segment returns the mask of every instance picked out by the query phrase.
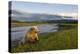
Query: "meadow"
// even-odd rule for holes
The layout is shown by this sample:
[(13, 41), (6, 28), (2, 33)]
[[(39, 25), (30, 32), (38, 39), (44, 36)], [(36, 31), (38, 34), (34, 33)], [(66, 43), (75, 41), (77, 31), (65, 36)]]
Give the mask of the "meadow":
[(26, 26), (33, 26), (41, 24), (49, 24), (46, 22), (19, 22), (15, 21), (17, 22), (12, 21), (11, 23), (11, 27), (15, 27)]
[[(76, 22), (76, 24), (70, 23), (71, 24), (67, 23), (63, 23), (59, 25), (59, 31), (55, 32), (46, 32), (48, 33), (39, 34), (39, 41), (38, 42), (33, 44), (27, 43), (22, 45), (18, 45), (14, 47), (11, 47), (11, 52), (15, 52), (13, 53), (20, 52), (26, 52), (39, 51), (43, 51), (56, 50), (60, 50), (73, 49), (77, 49), (78, 47), (78, 36), (77, 32), (78, 34), (77, 26), (78, 26)], [(37, 24), (36, 22), (35, 26)], [(30, 24), (29, 23), (29, 25), (30, 25)], [(32, 24), (31, 23), (31, 25), (32, 25)], [(34, 25), (34, 24), (33, 23), (33, 25)], [(20, 26), (20, 25), (19, 24), (19, 26)], [(27, 26), (27, 25), (26, 24), (26, 26)]]

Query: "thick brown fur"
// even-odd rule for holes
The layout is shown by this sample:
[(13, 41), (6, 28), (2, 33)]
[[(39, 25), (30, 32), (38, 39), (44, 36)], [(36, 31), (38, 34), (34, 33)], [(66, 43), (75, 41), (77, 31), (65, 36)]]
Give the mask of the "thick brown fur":
[(39, 30), (38, 29), (37, 27), (33, 27), (31, 28), (30, 29), (30, 30), (26, 32), (25, 38), (25, 42), (34, 43), (38, 41), (39, 40), (38, 35)]

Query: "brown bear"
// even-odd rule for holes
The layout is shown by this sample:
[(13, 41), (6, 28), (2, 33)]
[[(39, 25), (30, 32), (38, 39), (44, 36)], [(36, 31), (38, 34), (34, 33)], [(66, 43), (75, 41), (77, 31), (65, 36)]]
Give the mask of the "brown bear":
[(33, 43), (39, 40), (38, 35), (39, 30), (37, 26), (32, 26), (26, 33), (25, 37), (25, 41), (28, 42)]

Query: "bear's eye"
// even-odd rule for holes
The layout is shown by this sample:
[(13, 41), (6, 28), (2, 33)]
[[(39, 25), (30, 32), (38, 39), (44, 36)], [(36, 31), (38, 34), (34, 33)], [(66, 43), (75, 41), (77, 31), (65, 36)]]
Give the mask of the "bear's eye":
[(37, 33), (37, 31), (34, 32)]
[(34, 30), (34, 28), (32, 28), (29, 30)]

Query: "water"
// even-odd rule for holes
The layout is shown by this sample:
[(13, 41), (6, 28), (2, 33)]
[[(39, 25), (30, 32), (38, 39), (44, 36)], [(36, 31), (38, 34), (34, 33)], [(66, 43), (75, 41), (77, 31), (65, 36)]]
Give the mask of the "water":
[[(24, 37), (26, 32), (33, 26), (25, 26), (23, 27), (19, 27), (11, 28), (11, 40), (16, 40), (20, 38), (20, 37)], [(37, 26), (40, 31), (40, 33), (51, 32), (56, 32), (58, 29), (58, 25), (56, 24), (44, 24), (40, 25), (37, 25)]]

